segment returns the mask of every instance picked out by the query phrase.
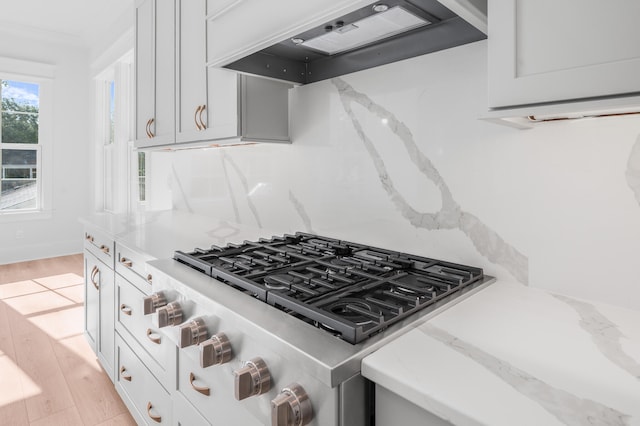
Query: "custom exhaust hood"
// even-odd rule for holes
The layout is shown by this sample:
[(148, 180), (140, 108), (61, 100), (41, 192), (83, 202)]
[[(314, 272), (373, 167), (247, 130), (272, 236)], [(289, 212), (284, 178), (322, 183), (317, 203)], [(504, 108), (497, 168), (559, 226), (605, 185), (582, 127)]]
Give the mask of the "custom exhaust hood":
[(385, 0), (354, 11), (226, 65), (227, 68), (246, 73), (302, 84), (306, 84), (449, 48), (484, 39), (487, 35), (441, 4), (446, 2), (450, 5), (470, 4), (477, 17), (479, 11), (474, 7), (483, 2), (471, 0), (417, 0)]

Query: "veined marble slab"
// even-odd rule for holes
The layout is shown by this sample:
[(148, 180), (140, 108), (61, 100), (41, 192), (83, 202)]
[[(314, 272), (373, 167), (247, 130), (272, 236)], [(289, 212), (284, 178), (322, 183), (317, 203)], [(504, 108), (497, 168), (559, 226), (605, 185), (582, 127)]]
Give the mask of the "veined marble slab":
[(640, 356), (640, 312), (626, 309), (580, 301), (503, 281), (499, 281), (470, 298), (460, 303), (369, 356), (363, 361), (362, 372), (364, 376), (419, 406), (457, 425), (640, 425), (640, 378), (636, 375)]

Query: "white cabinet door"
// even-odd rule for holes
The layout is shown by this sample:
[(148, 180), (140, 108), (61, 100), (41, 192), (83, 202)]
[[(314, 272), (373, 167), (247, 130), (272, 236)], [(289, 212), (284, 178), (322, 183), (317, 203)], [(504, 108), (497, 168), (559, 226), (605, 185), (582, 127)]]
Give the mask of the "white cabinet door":
[(85, 323), (85, 336), (109, 376), (113, 381), (114, 351), (114, 318), (115, 314), (114, 303), (114, 271), (86, 249), (84, 253), (85, 265), (85, 305), (84, 309)]
[(174, 85), (175, 75), (175, 7), (173, 1), (161, 0), (146, 0), (139, 3), (136, 12), (136, 147), (143, 147), (169, 144), (175, 142), (175, 89)]
[(148, 132), (151, 120), (155, 115), (154, 107), (155, 103), (155, 88), (154, 57), (153, 57), (155, 41), (154, 40), (154, 0), (146, 0), (139, 5), (136, 10), (136, 41), (135, 52), (136, 74), (136, 143), (138, 146), (149, 143), (148, 139), (150, 139)]
[(115, 345), (114, 340), (115, 314), (115, 294), (114, 271), (103, 264), (98, 275), (99, 281), (100, 305), (99, 346), (98, 357), (109, 376), (113, 381), (114, 363), (114, 349)]
[(176, 0), (176, 19), (177, 23), (176, 30), (177, 35), (176, 46), (176, 90), (177, 96), (176, 119), (176, 142), (199, 140), (202, 136), (200, 120), (203, 114), (201, 112), (202, 106), (206, 104), (205, 24), (206, 6), (206, 0)]
[(260, 0), (207, 0), (208, 21), (207, 28), (207, 60), (210, 65), (220, 66), (225, 65), (241, 57), (259, 50), (335, 17), (354, 10), (372, 2), (365, 0), (282, 0), (275, 2)]
[(640, 26), (637, 21), (640, 16), (640, 1), (606, 2), (595, 0), (567, 0), (560, 2), (552, 0), (489, 0), (489, 107), (493, 108), (634, 93), (640, 92)]
[(99, 329), (99, 279), (97, 276), (99, 273), (101, 262), (85, 249), (84, 254), (84, 279), (85, 283), (84, 287), (84, 316), (85, 324), (84, 329), (86, 338), (94, 352), (98, 353)]
[(176, 142), (192, 142), (235, 137), (239, 135), (238, 122), (238, 78), (235, 72), (206, 67), (207, 42), (206, 29), (207, 4), (206, 0), (177, 0), (176, 14), (177, 18), (177, 45), (176, 90), (177, 94), (176, 125)]

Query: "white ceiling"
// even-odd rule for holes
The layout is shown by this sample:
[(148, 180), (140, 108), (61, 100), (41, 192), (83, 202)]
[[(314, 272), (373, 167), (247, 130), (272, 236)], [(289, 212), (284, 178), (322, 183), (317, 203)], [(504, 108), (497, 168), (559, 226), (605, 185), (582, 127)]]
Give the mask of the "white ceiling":
[(133, 14), (134, 0), (0, 0), (0, 27), (9, 28), (25, 32), (30, 30), (72, 40), (85, 45), (89, 45), (98, 38), (130, 10)]

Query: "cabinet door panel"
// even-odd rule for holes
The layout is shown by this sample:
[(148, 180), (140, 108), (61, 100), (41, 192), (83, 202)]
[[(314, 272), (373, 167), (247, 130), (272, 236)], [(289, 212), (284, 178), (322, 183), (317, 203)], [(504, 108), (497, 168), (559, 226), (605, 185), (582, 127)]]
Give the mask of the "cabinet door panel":
[(178, 142), (197, 140), (201, 137), (199, 128), (200, 110), (201, 106), (206, 104), (205, 23), (205, 0), (177, 0), (177, 44), (176, 91), (178, 96), (176, 120), (176, 138)]
[(136, 73), (136, 143), (137, 145), (150, 143), (146, 132), (148, 121), (154, 117), (155, 90), (154, 59), (154, 0), (146, 0), (139, 5), (136, 10), (136, 42), (135, 51)]
[(114, 340), (115, 310), (114, 305), (115, 301), (114, 290), (114, 274), (113, 270), (103, 265), (100, 269), (99, 277), (100, 309), (99, 358), (109, 376), (113, 381), (114, 357)]
[(165, 144), (174, 142), (175, 116), (174, 117), (175, 93), (174, 81), (175, 73), (175, 16), (174, 1), (156, 0), (155, 29), (155, 118), (152, 128), (157, 144)]
[(209, 67), (206, 74), (207, 80), (207, 96), (206, 109), (203, 115), (203, 120), (206, 127), (204, 131), (206, 139), (215, 139), (235, 137), (240, 134), (238, 117), (240, 113), (238, 101), (239, 93), (239, 77), (237, 73), (232, 71)]
[(101, 263), (94, 255), (85, 250), (84, 257), (85, 269), (84, 267), (85, 292), (84, 296), (85, 300), (84, 306), (85, 326), (85, 334), (86, 338), (94, 352), (98, 353), (99, 329), (99, 284), (96, 275)]
[(633, 93), (640, 92), (640, 44), (631, 40), (640, 40), (640, 29), (636, 19), (640, 14), (640, 2), (617, 3), (615, 7), (610, 4), (593, 0), (570, 0), (559, 3), (552, 0), (529, 1), (521, 0), (490, 0), (489, 5), (489, 107), (502, 107)]

